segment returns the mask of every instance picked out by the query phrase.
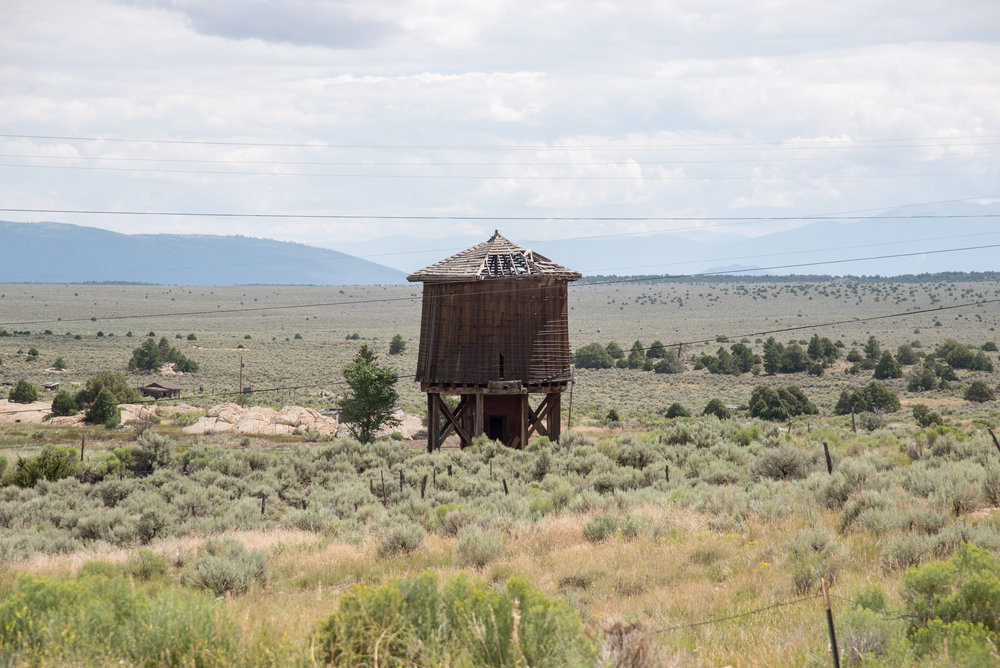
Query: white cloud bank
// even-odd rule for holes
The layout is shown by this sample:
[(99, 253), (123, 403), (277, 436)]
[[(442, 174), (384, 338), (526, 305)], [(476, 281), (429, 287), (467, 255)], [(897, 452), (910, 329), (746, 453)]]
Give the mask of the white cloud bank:
[[(219, 142), (190, 144), (0, 137), (0, 207), (21, 208), (381, 215), (618, 216), (812, 215), (999, 194), (996, 156), (1000, 139), (1000, 5), (994, 2), (665, 2), (337, 1), (45, 0), (7, 4), (0, 12), (0, 134)], [(498, 226), (406, 220), (248, 220), (11, 213), (0, 216), (10, 220), (61, 220), (125, 231), (242, 233), (308, 242), (354, 241), (391, 234), (447, 236), (461, 229)], [(502, 223), (509, 237), (553, 238), (641, 229), (669, 229), (671, 224), (608, 222)], [(740, 226), (745, 234), (773, 230), (773, 226)]]

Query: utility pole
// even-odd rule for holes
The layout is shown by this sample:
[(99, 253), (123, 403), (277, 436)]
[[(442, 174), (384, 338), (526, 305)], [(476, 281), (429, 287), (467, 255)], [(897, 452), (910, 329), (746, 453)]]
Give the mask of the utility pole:
[(241, 353), (240, 357), (239, 380), (239, 394), (243, 394), (243, 370), (244, 366), (243, 357)]

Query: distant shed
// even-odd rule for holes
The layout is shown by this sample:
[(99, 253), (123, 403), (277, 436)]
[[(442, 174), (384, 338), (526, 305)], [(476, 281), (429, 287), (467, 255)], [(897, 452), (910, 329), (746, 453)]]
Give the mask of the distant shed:
[(141, 394), (146, 397), (152, 397), (156, 399), (168, 398), (173, 399), (180, 398), (181, 387), (168, 381), (156, 381), (140, 389)]

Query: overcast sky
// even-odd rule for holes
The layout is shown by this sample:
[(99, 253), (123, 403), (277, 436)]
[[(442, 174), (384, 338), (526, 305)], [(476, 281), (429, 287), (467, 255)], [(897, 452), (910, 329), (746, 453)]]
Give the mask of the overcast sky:
[[(497, 226), (511, 239), (549, 239), (697, 227), (697, 221), (476, 221), (476, 217), (786, 217), (881, 211), (912, 203), (1000, 198), (1000, 2), (989, 0), (712, 1), (382, 0), (0, 0), (0, 208), (338, 215), (345, 219), (262, 219), (95, 215), (0, 212), (0, 220), (72, 222), (126, 232), (185, 232), (252, 235), (328, 245), (392, 235), (488, 234)], [(706, 220), (704, 234), (758, 234), (795, 223), (757, 222), (719, 227)], [(457, 216), (466, 220), (353, 219), (349, 216)]]

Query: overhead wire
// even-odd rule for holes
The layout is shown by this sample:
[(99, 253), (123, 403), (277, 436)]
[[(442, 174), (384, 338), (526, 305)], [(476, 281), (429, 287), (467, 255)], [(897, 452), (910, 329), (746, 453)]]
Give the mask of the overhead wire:
[[(290, 304), (222, 309), (212, 309), (144, 314), (115, 315), (85, 318), (32, 320), (28, 321), (5, 321), (1, 323), (10, 326), (18, 326), (38, 324), (109, 321), (218, 314), (246, 313), (304, 308), (321, 308), (349, 305), (411, 301), (421, 298), (415, 295), (404, 297), (386, 297), (366, 299), (357, 299), (301, 304)], [(663, 280), (698, 279), (712, 276), (813, 266), (828, 265), (924, 255), (998, 248), (1000, 244), (986, 244), (959, 248), (926, 250), (913, 252), (787, 264), (745, 269), (725, 270), (695, 274), (668, 276), (643, 276), (587, 282), (587, 287), (594, 286), (662, 281)], [(512, 288), (498, 288), (479, 292), (481, 296), (500, 294), (511, 292)]]
[(499, 144), (488, 145), (458, 144), (454, 145), (432, 144), (427, 145), (409, 144), (373, 144), (351, 143), (230, 141), (214, 140), (110, 137), (0, 133), (2, 138), (123, 143), (223, 146), (269, 147), (282, 148), (331, 149), (412, 150), (548, 150), (557, 151), (602, 150), (759, 150), (763, 148), (780, 149), (851, 148), (855, 145), (879, 148), (884, 147), (891, 148), (925, 146), (927, 142), (940, 142), (942, 146), (956, 145), (953, 140), (997, 139), (1000, 135), (961, 135), (950, 137), (925, 137), (866, 139), (834, 138), (815, 140), (800, 140), (772, 142), (661, 144), (580, 145), (556, 144), (503, 145)]

